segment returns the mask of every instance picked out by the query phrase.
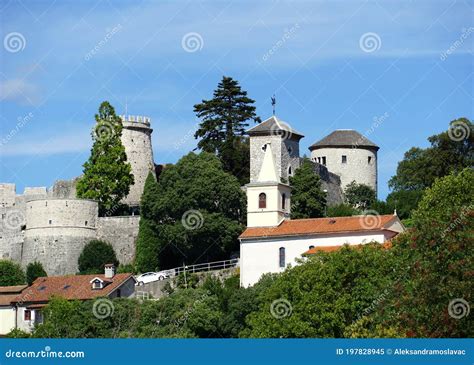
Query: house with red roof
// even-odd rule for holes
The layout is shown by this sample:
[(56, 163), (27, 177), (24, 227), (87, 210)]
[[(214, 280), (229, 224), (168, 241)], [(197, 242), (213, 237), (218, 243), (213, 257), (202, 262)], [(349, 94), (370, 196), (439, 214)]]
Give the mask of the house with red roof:
[(246, 185), (247, 203), (247, 229), (240, 235), (240, 278), (241, 286), (247, 287), (253, 285), (266, 273), (278, 273), (283, 271), (290, 265), (297, 265), (303, 254), (310, 254), (322, 250), (332, 251), (346, 244), (355, 246), (375, 242), (386, 245), (394, 236), (405, 230), (403, 225), (396, 214), (390, 215), (367, 214), (360, 216), (290, 220), (291, 198), (291, 188), (278, 174), (271, 143), (265, 144), (263, 160), (258, 177)]
[(22, 290), (21, 293), (12, 298), (9, 306), (15, 310), (15, 328), (28, 332), (32, 330), (35, 325), (43, 322), (42, 310), (48, 303), (52, 297), (61, 297), (70, 300), (93, 300), (97, 298), (108, 298), (110, 299), (124, 297), (134, 297), (136, 280), (131, 273), (124, 273), (116, 274), (114, 265), (110, 264), (105, 266), (104, 274), (80, 275), (57, 276), (47, 277), (40, 277), (35, 280), (32, 285)]

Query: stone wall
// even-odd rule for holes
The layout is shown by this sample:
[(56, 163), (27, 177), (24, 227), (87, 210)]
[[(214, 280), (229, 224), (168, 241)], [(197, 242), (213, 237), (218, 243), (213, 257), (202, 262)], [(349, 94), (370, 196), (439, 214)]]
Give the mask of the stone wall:
[(318, 163), (312, 161), (313, 163), (315, 173), (320, 176), (321, 182), (321, 189), (327, 191), (327, 205), (332, 206), (337, 205), (343, 203), (344, 198), (343, 195), (343, 191), (341, 187), (341, 180), (339, 176), (329, 171), (325, 166)]
[(98, 217), (97, 238), (106, 241), (113, 246), (117, 256), (117, 258), (121, 264), (128, 264), (133, 262), (135, 255), (136, 240), (138, 236), (139, 222), (140, 216), (127, 216), (123, 217)]
[(155, 173), (151, 136), (153, 130), (150, 127), (149, 119), (142, 119), (142, 121), (123, 121), (122, 141), (127, 155), (127, 160), (131, 165), (134, 178), (134, 184), (130, 187), (130, 191), (124, 202), (130, 205), (135, 206), (139, 205), (140, 199), (143, 192), (145, 182), (149, 172)]
[[(350, 183), (355, 180), (357, 183), (367, 185), (371, 187), (377, 192), (377, 151), (373, 149), (359, 147), (359, 148), (349, 148), (320, 148), (316, 149), (311, 152), (311, 158), (314, 162), (319, 157), (326, 157), (326, 166), (328, 170), (340, 176), (341, 178), (341, 185), (343, 189)], [(342, 163), (342, 156), (346, 156), (346, 163)]]

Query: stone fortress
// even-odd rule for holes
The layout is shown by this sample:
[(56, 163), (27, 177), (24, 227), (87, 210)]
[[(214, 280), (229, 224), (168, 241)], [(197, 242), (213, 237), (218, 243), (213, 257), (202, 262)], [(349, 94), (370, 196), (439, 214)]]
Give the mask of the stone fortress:
[[(99, 239), (109, 242), (113, 247), (121, 264), (132, 263), (135, 253), (135, 245), (138, 234), (139, 215), (98, 217), (98, 203), (91, 200), (76, 198), (76, 179), (56, 181), (51, 188), (41, 187), (26, 187), (23, 194), (16, 194), (15, 183), (0, 183), (0, 259), (10, 259), (20, 263), (24, 268), (29, 263), (35, 261), (41, 262), (49, 276), (69, 274), (74, 274), (78, 271), (77, 262), (84, 246), (92, 239)], [(377, 146), (354, 130), (338, 130), (311, 146), (310, 151), (315, 173), (321, 177), (322, 187), (327, 193), (328, 204), (333, 205), (343, 202), (343, 190), (346, 185), (354, 180), (377, 189)], [(256, 181), (262, 164), (266, 146), (270, 144), (276, 166), (282, 182), (286, 183), (300, 165), (301, 161), (299, 143), (304, 136), (293, 129), (286, 123), (273, 116), (249, 130), (251, 162), (250, 167), (250, 183)], [(152, 131), (150, 118), (139, 116), (121, 116), (123, 126), (122, 141), (135, 178), (135, 182), (124, 202), (133, 207), (138, 208), (146, 178), (151, 171), (156, 176), (157, 165), (154, 164), (151, 137)]]

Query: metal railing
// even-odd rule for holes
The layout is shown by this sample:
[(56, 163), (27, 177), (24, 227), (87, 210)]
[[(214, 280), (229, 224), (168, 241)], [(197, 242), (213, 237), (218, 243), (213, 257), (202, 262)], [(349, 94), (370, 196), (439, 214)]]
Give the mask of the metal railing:
[(227, 260), (205, 263), (192, 265), (187, 265), (172, 269), (167, 271), (174, 272), (175, 277), (176, 276), (182, 273), (194, 273), (198, 272), (218, 270), (231, 268), (239, 266), (239, 259), (231, 259)]

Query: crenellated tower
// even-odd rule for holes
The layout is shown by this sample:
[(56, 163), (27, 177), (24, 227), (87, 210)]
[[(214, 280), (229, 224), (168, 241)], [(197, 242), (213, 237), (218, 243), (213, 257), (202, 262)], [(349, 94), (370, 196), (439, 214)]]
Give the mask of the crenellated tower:
[(130, 191), (128, 195), (124, 200), (125, 203), (133, 207), (139, 206), (140, 201), (144, 188), (145, 182), (149, 172), (155, 173), (151, 136), (153, 130), (151, 127), (151, 118), (143, 116), (121, 115), (123, 125), (122, 140), (127, 156), (128, 162), (131, 164), (132, 172), (134, 176), (134, 184), (130, 187)]

